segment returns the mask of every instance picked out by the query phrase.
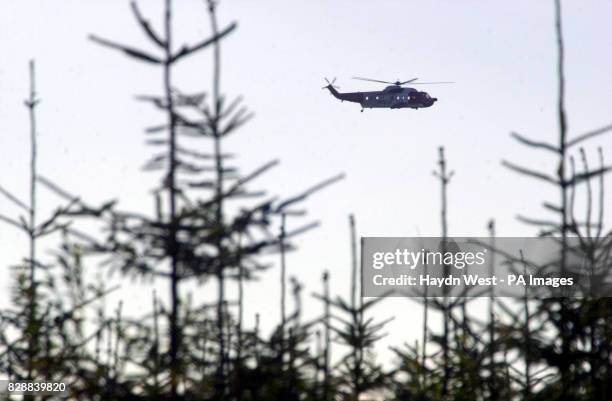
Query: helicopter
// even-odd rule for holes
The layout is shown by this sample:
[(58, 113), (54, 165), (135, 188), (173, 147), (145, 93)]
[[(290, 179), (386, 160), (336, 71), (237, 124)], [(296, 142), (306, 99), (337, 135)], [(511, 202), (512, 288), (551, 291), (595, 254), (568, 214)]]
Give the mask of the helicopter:
[(338, 87), (334, 85), (336, 77), (331, 82), (326, 78), (327, 85), (321, 89), (328, 89), (333, 96), (342, 101), (355, 102), (361, 105), (361, 113), (366, 108), (388, 108), (393, 109), (410, 108), (415, 109), (431, 107), (438, 99), (432, 97), (426, 92), (417, 90), (410, 87), (403, 87), (403, 85), (410, 84), (414, 85), (429, 84), (444, 84), (455, 83), (446, 81), (436, 82), (415, 82), (419, 78), (414, 78), (403, 82), (398, 79), (394, 82), (373, 79), (360, 77), (353, 77), (353, 79), (379, 83), (390, 84), (381, 91), (359, 92), (338, 92)]

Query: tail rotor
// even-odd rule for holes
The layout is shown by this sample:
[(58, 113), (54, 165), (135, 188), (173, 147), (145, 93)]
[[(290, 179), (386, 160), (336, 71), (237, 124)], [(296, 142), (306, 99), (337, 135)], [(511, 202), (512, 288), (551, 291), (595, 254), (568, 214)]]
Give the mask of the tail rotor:
[(326, 89), (330, 87), (334, 88), (335, 89), (339, 89), (339, 87), (334, 85), (335, 81), (336, 81), (336, 77), (335, 76), (331, 82), (326, 78), (324, 78), (328, 85), (323, 87), (322, 88), (322, 89)]

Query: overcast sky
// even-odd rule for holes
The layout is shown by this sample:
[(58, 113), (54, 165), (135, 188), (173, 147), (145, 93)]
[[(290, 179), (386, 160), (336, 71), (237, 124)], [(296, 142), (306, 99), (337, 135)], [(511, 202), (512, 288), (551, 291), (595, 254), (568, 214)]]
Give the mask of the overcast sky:
[[(538, 215), (543, 199), (557, 201), (557, 194), (500, 166), (502, 158), (554, 173), (557, 164), (548, 154), (520, 146), (509, 137), (510, 130), (553, 143), (557, 140), (555, 54), (552, 1), (332, 1), (222, 0), (219, 13), (221, 26), (237, 20), (239, 29), (223, 42), (222, 90), (230, 96), (242, 95), (256, 118), (225, 143), (226, 149), (239, 155), (238, 165), (246, 172), (271, 159), (281, 158), (281, 165), (258, 182), (272, 193), (289, 196), (332, 174), (345, 171), (347, 179), (308, 201), (309, 216), (301, 221), (320, 220), (323, 226), (300, 239), (300, 250), (288, 258), (289, 273), (297, 275), (306, 285), (305, 295), (318, 289), (322, 270), (331, 270), (333, 290), (346, 294), (350, 262), (347, 216), (354, 212), (361, 236), (439, 236), (439, 185), (430, 172), (436, 167), (438, 145), (445, 145), (449, 167), (456, 172), (449, 189), (449, 234), (457, 236), (486, 235), (486, 221), (496, 218), (499, 236), (531, 236), (536, 231), (515, 221), (515, 214)], [(144, 145), (143, 128), (163, 121), (163, 116), (147, 104), (136, 102), (133, 95), (161, 93), (161, 70), (150, 65), (137, 62), (87, 41), (88, 33), (151, 49), (134, 21), (127, 0), (56, 1), (0, 0), (0, 184), (27, 199), (29, 143), (27, 115), (22, 102), (28, 91), (27, 62), (36, 58), (38, 87), (42, 102), (39, 109), (40, 172), (92, 202), (118, 197), (123, 208), (148, 208), (152, 204), (148, 191), (159, 177), (139, 170), (153, 150)], [(612, 84), (612, 1), (566, 2), (564, 13), (567, 63), (569, 135), (576, 135), (612, 122), (611, 92)], [(382, 85), (349, 79), (356, 75), (385, 80), (419, 78), (425, 81), (456, 81), (451, 85), (420, 87), (439, 99), (433, 108), (418, 110), (367, 110), (361, 114), (358, 104), (342, 103), (321, 89), (325, 77), (336, 78), (341, 91), (378, 90)], [(211, 33), (203, 1), (176, 1), (177, 42), (192, 42)], [(398, 317), (389, 330), (392, 343), (417, 340), (418, 313), (410, 299), (385, 303), (380, 312), (381, 319), (395, 311)], [(277, 310), (278, 268), (266, 274), (260, 285), (248, 287), (247, 323), (256, 310)], [(176, 84), (188, 92), (210, 88), (210, 51), (178, 68)], [(8, 227), (0, 226), (0, 250), (3, 266), (16, 263), (25, 250), (25, 238)], [(162, 1), (140, 1), (143, 11), (159, 28)], [(612, 135), (592, 141), (586, 151), (594, 161), (598, 144), (612, 160)], [(0, 213), (15, 216), (19, 211), (1, 198)], [(57, 200), (42, 194), (43, 208), (52, 209)], [(2, 273), (2, 295), (6, 300), (9, 273)], [(274, 313), (266, 313), (264, 325), (278, 322)], [(309, 316), (319, 312), (319, 304), (308, 302)], [(150, 305), (148, 290), (137, 299)]]

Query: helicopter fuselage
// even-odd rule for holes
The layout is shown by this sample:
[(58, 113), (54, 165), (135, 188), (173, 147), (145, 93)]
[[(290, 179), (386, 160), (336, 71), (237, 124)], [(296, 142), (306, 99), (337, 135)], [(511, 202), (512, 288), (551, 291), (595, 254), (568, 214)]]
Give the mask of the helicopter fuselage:
[(360, 104), (362, 108), (388, 108), (392, 109), (409, 108), (415, 109), (431, 107), (438, 99), (430, 97), (428, 93), (423, 91), (419, 91), (413, 88), (392, 85), (388, 86), (382, 91), (358, 92), (348, 92), (342, 93), (337, 91), (331, 84), (326, 87), (333, 96), (343, 101), (355, 102)]

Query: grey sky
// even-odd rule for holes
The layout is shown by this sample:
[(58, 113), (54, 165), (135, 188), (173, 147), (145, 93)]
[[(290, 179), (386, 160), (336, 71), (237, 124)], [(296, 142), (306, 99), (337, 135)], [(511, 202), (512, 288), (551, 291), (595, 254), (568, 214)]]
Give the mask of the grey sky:
[[(324, 226), (299, 240), (300, 251), (289, 256), (289, 272), (304, 280), (308, 293), (318, 289), (321, 270), (330, 269), (335, 290), (346, 294), (349, 268), (348, 213), (355, 212), (361, 236), (439, 235), (439, 191), (431, 172), (436, 166), (438, 145), (445, 144), (449, 167), (457, 171), (450, 188), (450, 235), (486, 235), (486, 221), (493, 216), (497, 220), (499, 236), (529, 236), (536, 231), (513, 220), (517, 213), (537, 215), (542, 199), (556, 200), (558, 194), (502, 168), (501, 158), (555, 172), (554, 160), (545, 153), (518, 146), (507, 134), (513, 130), (540, 140), (557, 140), (555, 56), (552, 1), (279, 1), (225, 0), (220, 7), (221, 23), (239, 22), (238, 30), (223, 42), (223, 91), (232, 96), (242, 94), (256, 118), (226, 143), (227, 149), (240, 155), (239, 165), (245, 172), (272, 158), (281, 158), (281, 166), (260, 180), (261, 187), (288, 196), (340, 170), (348, 174), (345, 181), (309, 200), (309, 218), (320, 219)], [(27, 61), (37, 59), (39, 93), (43, 100), (39, 110), (40, 171), (93, 202), (117, 196), (125, 208), (142, 208), (152, 204), (147, 194), (158, 176), (138, 171), (152, 150), (144, 145), (143, 129), (164, 119), (148, 105), (134, 101), (133, 94), (157, 94), (161, 88), (160, 70), (95, 45), (85, 39), (89, 33), (135, 45), (147, 45), (134, 21), (127, 0), (0, 1), (0, 55), (0, 184), (27, 197), (28, 124), (22, 101), (27, 93)], [(612, 1), (567, 2), (564, 9), (567, 60), (569, 131), (573, 136), (611, 122), (612, 54)], [(418, 78), (428, 81), (449, 80), (457, 84), (420, 87), (439, 99), (433, 108), (421, 110), (360, 110), (357, 104), (341, 103), (320, 89), (326, 78), (337, 77), (341, 91), (382, 89), (378, 84), (350, 80), (353, 74), (386, 80)], [(208, 18), (200, 0), (177, 1), (178, 43), (209, 35)], [(176, 85), (190, 92), (210, 88), (210, 52), (180, 67)], [(277, 270), (265, 274), (262, 284), (248, 288), (249, 311), (276, 310)], [(0, 251), (4, 265), (16, 263), (25, 249), (25, 239), (6, 226), (0, 226)], [(400, 316), (393, 324), (391, 341), (401, 342), (411, 330), (403, 327), (419, 313), (410, 311), (410, 320)], [(144, 13), (159, 26), (162, 1), (140, 1)], [(592, 142), (587, 151), (594, 161), (598, 144), (612, 160), (612, 135)], [(0, 212), (13, 215), (19, 211), (2, 198)], [(320, 305), (308, 303), (309, 314), (317, 313)], [(55, 198), (45, 195), (45, 208), (55, 204)], [(398, 303), (413, 311), (413, 301), (402, 300)], [(263, 321), (277, 322), (273, 313)], [(3, 297), (9, 284), (3, 279)], [(150, 304), (147, 293), (139, 299)]]

